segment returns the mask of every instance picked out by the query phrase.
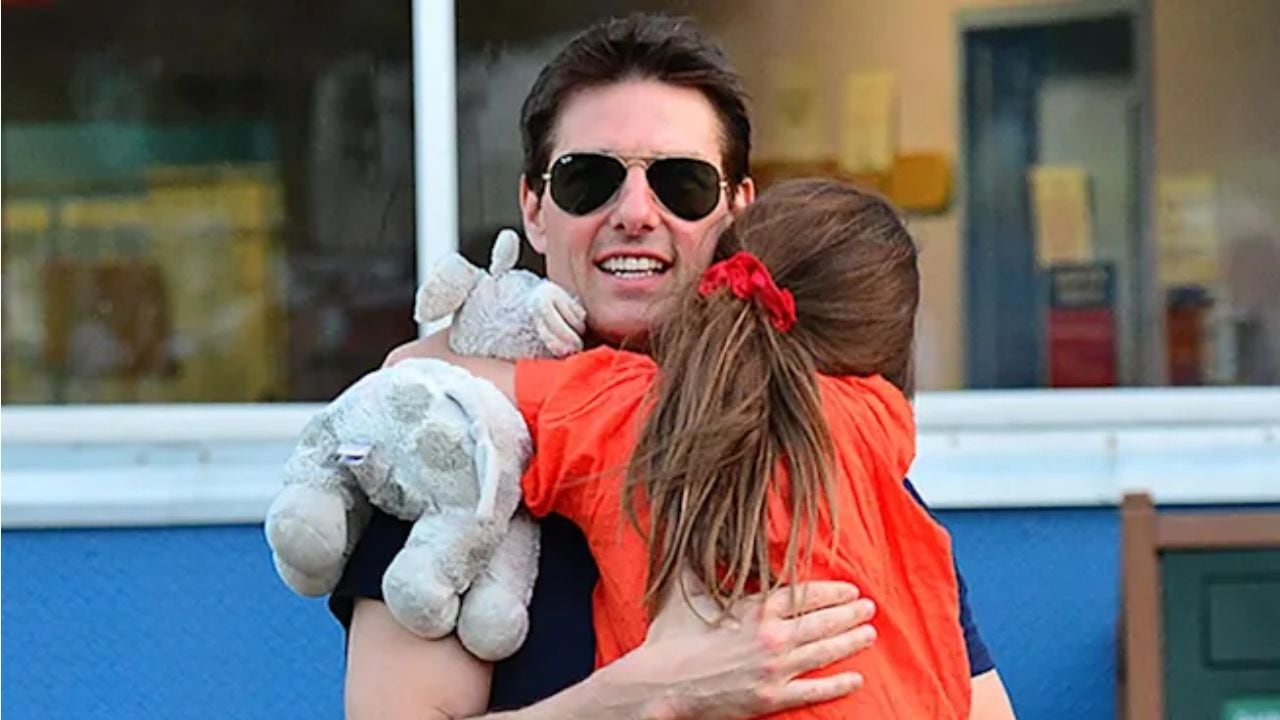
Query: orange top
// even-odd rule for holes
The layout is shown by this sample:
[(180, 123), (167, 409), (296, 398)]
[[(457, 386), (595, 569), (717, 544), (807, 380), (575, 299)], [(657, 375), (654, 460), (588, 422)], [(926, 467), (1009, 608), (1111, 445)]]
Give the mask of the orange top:
[[(837, 536), (825, 525), (815, 530), (819, 544), (806, 578), (850, 581), (876, 603), (877, 642), (870, 648), (817, 673), (823, 675), (853, 670), (867, 678), (862, 688), (844, 698), (780, 715), (789, 718), (968, 718), (970, 696), (969, 669), (958, 618), (958, 594), (948, 535), (906, 491), (902, 483), (914, 455), (915, 426), (911, 406), (902, 393), (881, 377), (819, 377), (819, 390), (836, 453), (833, 463), (835, 500), (841, 514)], [(601, 574), (592, 600), (598, 667), (611, 662), (644, 642), (648, 624), (643, 598), (647, 575), (647, 545), (623, 511), (622, 483), (644, 419), (645, 405), (657, 371), (654, 361), (644, 356), (602, 347), (564, 360), (518, 361), (515, 376), (517, 403), (532, 433), (536, 452), (523, 480), (524, 500), (535, 515), (557, 512), (582, 527)], [(790, 525), (789, 509), (777, 495), (769, 500), (767, 528), (776, 571), (781, 569)]]

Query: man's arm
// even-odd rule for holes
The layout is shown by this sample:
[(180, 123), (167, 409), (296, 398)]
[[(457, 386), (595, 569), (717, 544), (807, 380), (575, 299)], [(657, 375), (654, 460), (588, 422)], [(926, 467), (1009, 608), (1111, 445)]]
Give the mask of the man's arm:
[(1010, 700), (999, 676), (995, 668), (972, 678), (972, 696), (970, 720), (1015, 720), (1015, 714)]
[(435, 641), (424, 640), (404, 629), (392, 616), (383, 602), (360, 598), (355, 604), (348, 635), (345, 703), (347, 720), (407, 720), (411, 718), (426, 720), (468, 717), (482, 713), (488, 701), (491, 666), (472, 657), (453, 636)]
[(800, 593), (802, 606), (792, 609), (788, 590), (777, 591), (742, 617), (742, 622), (709, 627), (681, 602), (670, 603), (653, 625), (659, 630), (641, 647), (561, 693), (522, 710), (484, 715), (492, 667), (471, 657), (453, 637), (433, 641), (418, 638), (398, 625), (382, 603), (372, 600), (358, 601), (350, 630), (346, 690), (346, 710), (348, 719), (439, 720), (468, 717), (486, 720), (521, 720), (606, 718), (620, 720), (681, 720), (688, 718), (739, 720), (833, 699), (855, 690), (863, 679), (850, 674), (812, 679), (796, 678), (863, 649), (874, 641), (875, 633), (867, 623), (875, 609), (868, 600), (858, 600), (856, 588), (844, 583), (816, 582)]
[[(971, 669), (971, 720), (1014, 720), (1015, 716), (1008, 696), (995, 667), (994, 661), (980, 634), (968, 602), (967, 586), (957, 560), (956, 571), (959, 596), (959, 617)], [(928, 506), (909, 479), (904, 479), (904, 487), (916, 502), (937, 520)]]

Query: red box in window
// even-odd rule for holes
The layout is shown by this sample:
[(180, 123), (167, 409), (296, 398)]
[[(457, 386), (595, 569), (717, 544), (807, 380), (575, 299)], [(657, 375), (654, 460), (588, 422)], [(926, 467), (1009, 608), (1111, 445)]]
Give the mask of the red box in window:
[(1053, 387), (1104, 387), (1117, 385), (1114, 268), (1105, 262), (1088, 264), (1055, 266), (1049, 270), (1050, 292), (1047, 331), (1049, 385)]
[(1204, 358), (1206, 339), (1205, 327), (1206, 317), (1212, 307), (1212, 300), (1207, 290), (1198, 286), (1178, 286), (1168, 290), (1166, 302), (1166, 335), (1169, 381), (1171, 385), (1202, 385), (1205, 380)]

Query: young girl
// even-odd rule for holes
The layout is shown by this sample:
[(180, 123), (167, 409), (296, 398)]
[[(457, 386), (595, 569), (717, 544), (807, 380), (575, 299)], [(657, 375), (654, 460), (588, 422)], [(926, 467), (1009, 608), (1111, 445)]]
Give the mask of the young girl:
[[(901, 483), (914, 456), (914, 422), (910, 403), (913, 332), (919, 292), (915, 245), (892, 210), (882, 201), (840, 183), (817, 180), (782, 183), (762, 195), (719, 237), (712, 266), (668, 307), (667, 319), (651, 339), (652, 357), (603, 347), (563, 360), (518, 362), (514, 368), (514, 397), (534, 437), (535, 455), (523, 481), (525, 502), (536, 515), (559, 512), (583, 528), (601, 574), (593, 599), (598, 665), (608, 664), (644, 641), (649, 619), (662, 599), (690, 592), (706, 593), (728, 614), (745, 595), (812, 578), (851, 581), (876, 603), (877, 644), (821, 673), (860, 672), (865, 686), (842, 699), (786, 713), (787, 718), (968, 718), (970, 672), (957, 622), (958, 598), (948, 536), (906, 492)], [(510, 389), (512, 367), (448, 357)], [(680, 586), (690, 570), (698, 587)]]

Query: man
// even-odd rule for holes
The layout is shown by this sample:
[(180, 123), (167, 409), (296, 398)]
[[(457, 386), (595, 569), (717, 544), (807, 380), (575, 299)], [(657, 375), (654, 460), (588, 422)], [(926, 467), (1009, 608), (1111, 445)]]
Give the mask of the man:
[[(532, 246), (546, 257), (547, 277), (576, 293), (588, 312), (588, 342), (641, 347), (654, 318), (654, 300), (707, 267), (717, 231), (755, 197), (748, 171), (750, 128), (740, 83), (721, 52), (686, 21), (637, 16), (598, 25), (579, 36), (545, 67), (525, 101), (521, 121), (525, 157), (519, 192), (524, 228)], [(615, 664), (594, 673), (590, 596), (596, 573), (578, 530), (554, 517), (544, 522), (539, 581), (532, 600), (530, 636), (520, 654), (491, 668), (468, 655), (454, 639), (420, 640), (395, 624), (380, 599), (380, 575), (407, 536), (409, 525), (378, 515), (366, 533), (330, 603), (348, 630), (347, 706), (349, 717), (467, 717), (489, 710), (521, 708), (500, 717), (749, 718), (851, 692), (857, 681), (796, 677), (868, 646), (875, 634), (865, 623), (873, 610), (848, 587), (814, 583), (805, 594), (807, 608), (786, 609), (785, 593), (773, 596), (746, 615), (741, 625), (708, 628), (680, 602), (673, 602), (655, 622), (649, 642)], [(962, 618), (974, 673), (974, 718), (1012, 718), (1003, 687), (970, 620), (962, 594)], [(416, 341), (393, 351), (388, 363), (423, 352)]]

